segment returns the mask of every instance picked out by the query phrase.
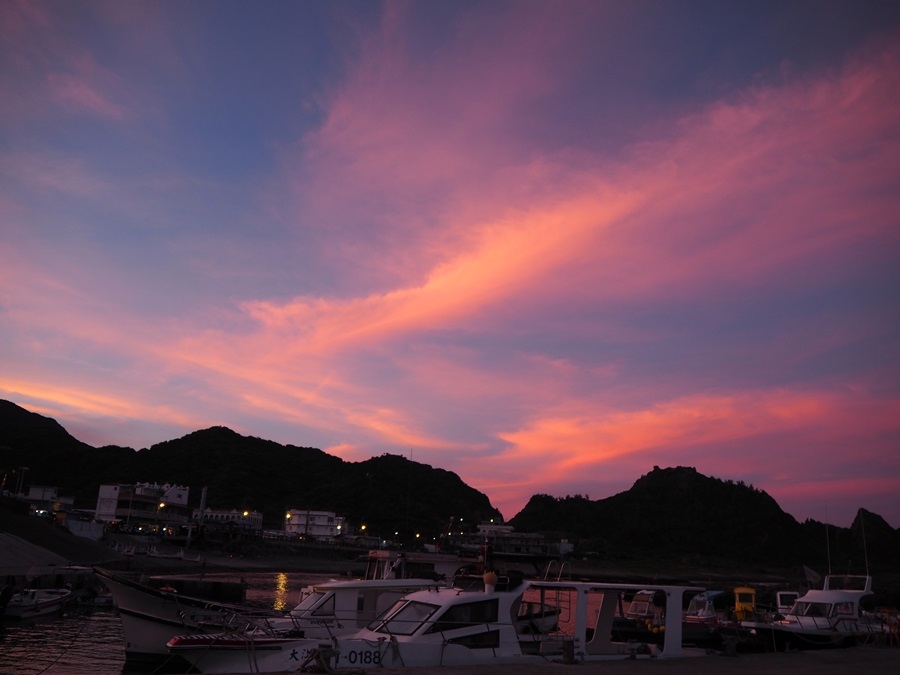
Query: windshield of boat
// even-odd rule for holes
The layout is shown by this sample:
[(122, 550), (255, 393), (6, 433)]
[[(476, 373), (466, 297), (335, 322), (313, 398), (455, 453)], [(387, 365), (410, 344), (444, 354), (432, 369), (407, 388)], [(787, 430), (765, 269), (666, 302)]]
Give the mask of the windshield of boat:
[(439, 607), (439, 605), (414, 601), (401, 600), (396, 603), (379, 617), (369, 624), (368, 628), (372, 631), (397, 635), (412, 635), (425, 622), (430, 618)]
[(633, 617), (640, 617), (652, 614), (652, 605), (653, 595), (646, 593), (639, 593), (634, 596), (626, 616)]
[[(312, 591), (302, 599), (302, 601), (290, 612), (294, 616), (320, 616), (325, 615), (334, 616), (334, 594), (326, 591)], [(322, 601), (330, 594), (330, 600)]]
[(798, 601), (789, 613), (796, 616), (815, 617), (826, 617), (830, 616), (832, 607), (831, 603)]
[(710, 613), (712, 610), (712, 602), (709, 597), (701, 594), (693, 597), (690, 602), (689, 606), (686, 613), (692, 616), (698, 616), (702, 614)]
[(450, 606), (444, 613), (438, 616), (426, 632), (441, 632), (474, 625), (494, 623), (498, 621), (499, 607), (499, 601), (495, 598)]

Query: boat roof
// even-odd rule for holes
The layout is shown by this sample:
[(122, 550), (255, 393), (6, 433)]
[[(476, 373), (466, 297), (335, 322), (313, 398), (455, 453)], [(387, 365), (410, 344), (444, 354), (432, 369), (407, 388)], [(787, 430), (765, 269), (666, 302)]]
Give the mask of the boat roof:
[(310, 587), (318, 591), (326, 591), (336, 589), (408, 589), (436, 587), (441, 585), (432, 580), (412, 578), (388, 578), (386, 579), (370, 579), (332, 580), (311, 584)]
[(639, 584), (596, 582), (590, 581), (548, 580), (527, 581), (529, 588), (562, 589), (577, 589), (587, 591), (617, 591), (621, 592), (632, 591), (655, 592), (660, 590), (669, 593), (689, 592), (699, 593), (705, 591), (705, 588), (696, 586), (672, 584), (649, 584), (644, 581)]
[(726, 592), (722, 590), (709, 590), (698, 593), (693, 598), (707, 599), (711, 599), (725, 594)]

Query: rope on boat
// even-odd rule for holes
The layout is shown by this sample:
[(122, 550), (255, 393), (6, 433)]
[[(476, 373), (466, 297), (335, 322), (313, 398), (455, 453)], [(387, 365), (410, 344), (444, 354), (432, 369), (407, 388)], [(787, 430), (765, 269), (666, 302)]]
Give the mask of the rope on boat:
[(54, 661), (47, 665), (43, 670), (39, 671), (37, 675), (41, 675), (46, 672), (56, 664), (72, 647), (90, 622), (92, 613), (88, 613), (86, 619), (68, 645), (58, 655)]
[[(324, 644), (320, 644), (318, 648), (314, 649), (300, 666), (299, 671), (309, 673), (330, 673), (334, 672), (334, 668), (330, 664), (331, 658), (336, 650), (330, 645)], [(343, 672), (350, 674), (362, 674), (366, 671), (359, 669), (349, 669)]]

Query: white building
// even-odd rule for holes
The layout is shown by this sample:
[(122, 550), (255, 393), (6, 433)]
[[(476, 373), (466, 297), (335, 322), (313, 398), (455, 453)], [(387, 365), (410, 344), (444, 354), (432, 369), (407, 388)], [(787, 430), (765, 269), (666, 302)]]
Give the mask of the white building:
[(128, 527), (147, 527), (158, 528), (162, 526), (181, 525), (187, 523), (190, 513), (188, 506), (189, 488), (168, 483), (136, 483), (134, 484), (104, 484), (99, 488), (95, 519), (99, 521), (113, 523)]
[(263, 514), (256, 511), (232, 509), (228, 510), (224, 509), (215, 509), (205, 508), (201, 513), (201, 509), (194, 509), (193, 514), (193, 520), (199, 523), (201, 522), (205, 525), (211, 524), (216, 525), (223, 525), (230, 523), (245, 529), (258, 531), (262, 531)]
[(60, 495), (57, 487), (53, 486), (30, 485), (27, 493), (20, 497), (28, 502), (31, 506), (32, 511), (42, 511), (51, 512), (65, 511), (74, 508), (74, 497)]
[(324, 541), (333, 541), (343, 534), (347, 534), (344, 517), (337, 515), (333, 512), (304, 509), (291, 509), (286, 512), (284, 530), (286, 535), (290, 537), (296, 536)]

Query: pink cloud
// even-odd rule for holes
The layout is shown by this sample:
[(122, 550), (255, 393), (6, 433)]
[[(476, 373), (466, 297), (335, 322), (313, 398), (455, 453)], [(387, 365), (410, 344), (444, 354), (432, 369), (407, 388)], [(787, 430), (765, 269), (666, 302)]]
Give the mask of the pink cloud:
[[(339, 246), (323, 256), (341, 255), (349, 276), (383, 275), (387, 285), (429, 289), (458, 272), (482, 282), (478, 288), (529, 294), (534, 299), (559, 292), (557, 281), (564, 272), (567, 285), (590, 289), (593, 297), (609, 301), (703, 293), (711, 278), (733, 287), (758, 286), (768, 277), (777, 282), (789, 270), (803, 270), (805, 283), (815, 283), (825, 259), (847, 269), (844, 251), (854, 243), (898, 243), (892, 221), (898, 202), (889, 179), (896, 171), (898, 148), (888, 140), (900, 110), (890, 93), (899, 86), (896, 50), (883, 52), (872, 62), (854, 62), (832, 77), (752, 90), (732, 101), (718, 103), (681, 120), (666, 136), (636, 148), (631, 154), (594, 165), (570, 152), (542, 152), (463, 109), (446, 127), (435, 107), (458, 100), (453, 92), (464, 87), (484, 94), (502, 112), (523, 104), (536, 93), (521, 81), (471, 73), (465, 63), (449, 66), (436, 77), (415, 77), (402, 58), (381, 53), (370, 55), (334, 99), (322, 131), (309, 139), (305, 160), (315, 167), (293, 181), (305, 206), (320, 216), (353, 193), (350, 221), (366, 222), (366, 229), (346, 234), (357, 246)], [(550, 88), (549, 73), (535, 66), (539, 88)], [(536, 251), (549, 242), (548, 259), (535, 266)], [(473, 289), (463, 283), (456, 294), (476, 300)], [(534, 250), (518, 257), (524, 241)], [(495, 274), (498, 258), (511, 258)], [(379, 63), (379, 72), (370, 73), (368, 63)]]
[[(13, 152), (0, 159), (0, 171), (14, 177), (15, 183), (24, 187), (29, 193), (33, 190), (42, 193), (48, 190), (71, 196), (94, 199), (113, 198), (116, 193), (121, 191), (121, 184), (116, 184), (111, 177), (103, 177), (95, 171), (81, 158), (58, 154), (31, 154)], [(25, 195), (19, 193), (12, 196), (24, 202)]]
[(68, 74), (49, 74), (48, 80), (54, 98), (62, 104), (111, 120), (120, 121), (126, 117), (127, 111), (123, 106), (113, 101), (99, 91), (95, 85), (77, 76)]
[[(261, 339), (295, 341), (302, 337), (302, 349), (316, 353), (458, 323), (519, 311), (532, 312), (541, 302), (555, 303), (559, 292), (572, 292), (572, 300), (606, 303), (720, 292), (724, 286), (760, 286), (802, 266), (806, 275), (798, 283), (815, 284), (825, 259), (853, 266), (866, 261), (840, 261), (846, 248), (856, 242), (897, 242), (891, 222), (899, 202), (893, 190), (873, 189), (896, 167), (897, 148), (883, 142), (900, 108), (886, 93), (900, 85), (890, 54), (879, 63), (851, 68), (835, 81), (751, 93), (738, 103), (717, 105), (678, 126), (681, 136), (640, 150), (634, 164), (589, 177), (579, 168), (565, 193), (546, 194), (513, 210), (498, 202), (494, 219), (467, 222), (450, 214), (440, 216), (459, 230), (464, 222), (470, 230), (435, 257), (415, 239), (407, 256), (431, 262), (431, 269), (422, 269), (419, 283), (370, 296), (338, 301), (300, 297), (289, 303), (247, 302), (244, 310), (262, 326)], [(846, 212), (849, 204), (862, 204), (860, 223)], [(828, 160), (835, 155), (849, 154), (857, 155), (839, 163)], [(525, 303), (508, 303), (511, 298), (527, 298)], [(367, 156), (365, 144), (357, 148), (361, 157)]]
[[(5, 68), (2, 85), (6, 97), (0, 115), (10, 124), (27, 125), (37, 120), (56, 120), (58, 115), (77, 114), (95, 117), (108, 122), (136, 124), (160, 116), (158, 92), (146, 87), (134, 77), (132, 60), (139, 59), (154, 66), (140, 71), (142, 78), (160, 77), (170, 84), (183, 83), (184, 65), (177, 61), (172, 37), (173, 29), (164, 12), (148, 3), (88, 3), (74, 7), (27, 2), (5, 2), (0, 10), (0, 52)], [(75, 29), (75, 25), (91, 28), (93, 34)], [(98, 45), (92, 42), (92, 35), (103, 36)]]

